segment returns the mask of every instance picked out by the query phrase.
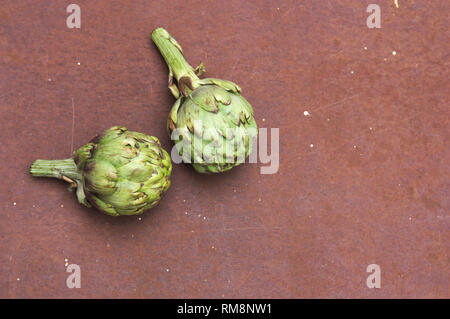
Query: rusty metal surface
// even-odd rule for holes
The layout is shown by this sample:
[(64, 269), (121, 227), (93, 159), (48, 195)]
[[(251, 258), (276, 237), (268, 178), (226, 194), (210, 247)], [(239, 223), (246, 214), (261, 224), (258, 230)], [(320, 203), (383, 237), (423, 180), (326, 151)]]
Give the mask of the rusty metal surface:
[[(81, 8), (81, 29), (66, 28), (66, 1), (52, 1), (0, 1), (0, 121), (1, 125), (0, 258), (0, 297), (15, 298), (129, 298), (246, 297), (290, 298), (449, 297), (449, 210), (448, 1), (397, 1), (378, 1), (381, 8), (381, 30), (366, 27), (368, 1), (77, 1)], [(79, 205), (62, 181), (30, 178), (27, 168), (35, 158), (64, 159), (100, 131), (116, 124), (158, 136), (166, 149), (172, 148), (164, 127), (173, 100), (166, 86), (167, 68), (149, 37), (151, 30), (163, 25), (182, 45), (191, 64), (205, 62), (208, 76), (233, 80), (243, 88), (244, 95), (253, 105), (259, 127), (280, 128), (280, 169), (275, 175), (260, 175), (261, 164), (247, 164), (220, 176), (201, 176), (187, 165), (174, 165), (172, 187), (158, 206), (140, 217), (112, 218)], [(65, 262), (81, 265), (81, 289), (67, 289)], [(373, 263), (381, 266), (381, 289), (368, 289), (366, 266)]]

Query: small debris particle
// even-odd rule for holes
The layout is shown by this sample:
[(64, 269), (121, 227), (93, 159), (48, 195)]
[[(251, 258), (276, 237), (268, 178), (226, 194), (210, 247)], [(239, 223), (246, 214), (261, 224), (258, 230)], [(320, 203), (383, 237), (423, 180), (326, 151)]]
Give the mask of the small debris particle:
[(352, 74), (354, 74), (354, 71), (352, 70), (349, 72)]
[(410, 222), (412, 219), (411, 215), (409, 218)]
[(53, 80), (50, 78), (48, 78), (49, 83), (51, 81)]
[(68, 261), (67, 257), (66, 259), (64, 259), (65, 262), (69, 262)]
[(79, 63), (78, 61), (77, 65), (81, 65), (80, 61)]
[(166, 272), (170, 272), (170, 269), (168, 268), (167, 267)]
[(368, 50), (368, 49), (365, 45), (364, 50)]
[(313, 148), (314, 146), (314, 144), (310, 144), (310, 147)]
[(18, 204), (15, 202), (13, 202), (13, 206), (16, 206)]
[(356, 149), (356, 145), (355, 145), (352, 147)]
[(17, 280), (18, 281), (22, 280), (18, 277)]
[(65, 267), (69, 266), (68, 265), (67, 261), (65, 264)]
[(185, 198), (184, 200), (183, 198), (183, 202), (186, 202)]
[(263, 118), (262, 121), (265, 122), (265, 118)]
[(62, 204), (59, 206), (62, 208), (65, 206)]
[(394, 0), (394, 5), (395, 3), (396, 8), (399, 8), (398, 0)]
[(140, 221), (143, 219), (140, 217), (137, 219)]
[(371, 127), (368, 128), (371, 130), (373, 130), (373, 128)]
[(310, 116), (310, 113), (307, 111), (305, 111), (303, 112), (304, 116)]
[(216, 249), (215, 246), (211, 246), (211, 249)]
[(330, 121), (329, 117), (328, 119), (327, 117), (327, 121)]
[(396, 51), (393, 51), (392, 54), (393, 55), (395, 56), (397, 53)]
[(258, 201), (261, 202), (261, 198), (259, 198)]
[(202, 218), (205, 220), (208, 218), (204, 217)]
[(387, 58), (382, 59), (385, 61), (387, 61)]
[(201, 214), (198, 214), (199, 219), (201, 216)]

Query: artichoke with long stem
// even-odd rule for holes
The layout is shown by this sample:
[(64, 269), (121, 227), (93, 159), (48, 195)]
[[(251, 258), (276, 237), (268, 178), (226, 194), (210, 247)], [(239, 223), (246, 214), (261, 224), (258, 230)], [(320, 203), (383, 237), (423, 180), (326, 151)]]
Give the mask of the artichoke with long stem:
[(181, 46), (164, 28), (157, 28), (152, 33), (152, 39), (161, 53), (169, 68), (169, 89), (177, 100), (171, 110), (167, 124), (169, 134), (174, 141), (178, 152), (184, 162), (192, 164), (196, 171), (203, 173), (217, 173), (227, 171), (244, 162), (245, 158), (251, 153), (253, 140), (257, 138), (257, 125), (254, 118), (254, 114), (251, 104), (240, 94), (241, 88), (236, 84), (229, 81), (213, 78), (198, 78), (205, 70), (203, 63), (195, 69), (185, 60)]
[(31, 165), (30, 172), (32, 176), (41, 177), (51, 177), (64, 180), (70, 183), (72, 188), (76, 188), (77, 199), (80, 203), (89, 207), (92, 206), (105, 213), (112, 216), (139, 214), (157, 204), (160, 200), (162, 195), (170, 186), (170, 178), (172, 167), (170, 155), (161, 147), (158, 138), (141, 133), (129, 131), (124, 127), (115, 126), (98, 135), (91, 141), (74, 152), (73, 158), (58, 160), (37, 160)]

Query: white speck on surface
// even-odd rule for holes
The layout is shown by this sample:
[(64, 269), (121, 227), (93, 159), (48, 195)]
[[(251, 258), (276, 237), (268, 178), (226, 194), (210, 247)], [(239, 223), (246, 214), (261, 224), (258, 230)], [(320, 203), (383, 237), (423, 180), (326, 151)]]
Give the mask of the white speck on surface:
[(170, 272), (170, 269), (168, 268), (167, 267), (166, 272)]
[(354, 145), (353, 148), (356, 148), (358, 146)]
[(327, 121), (330, 121), (330, 118), (327, 118)]
[(263, 118), (262, 121), (265, 122), (265, 118)]
[(303, 112), (304, 116), (310, 116), (310, 113), (307, 111), (305, 111)]
[(215, 249), (215, 246), (211, 246), (212, 249)]
[(396, 8), (399, 8), (398, 0), (394, 0), (394, 5), (395, 3)]
[(373, 130), (373, 128), (371, 127), (368, 128), (371, 130)]
[(65, 262), (69, 262), (68, 261), (67, 257), (66, 259), (64, 259)]
[(69, 266), (68, 265), (67, 261), (65, 264), (65, 267)]
[(62, 208), (65, 206), (62, 204), (59, 206)]
[(261, 198), (259, 198), (258, 201), (261, 202)]
[(313, 148), (314, 146), (314, 144), (310, 144), (310, 147)]
[(198, 214), (199, 219), (201, 216), (201, 214)]
[(352, 70), (349, 72), (352, 74), (354, 74), (354, 71)]
[(393, 51), (392, 54), (393, 55), (395, 56), (397, 53), (396, 51)]
[(188, 215), (188, 212), (187, 211), (183, 214)]
[(202, 218), (205, 220), (208, 218), (204, 217)]
[(186, 202), (185, 198), (184, 200), (183, 198), (183, 202)]
[(13, 206), (16, 206), (18, 204), (15, 202), (13, 202)]
[(412, 219), (411, 215), (409, 218), (410, 222)]
[(37, 206), (33, 205), (32, 205), (33, 208)]
[(365, 46), (364, 49), (365, 50), (369, 49)]
[(387, 58), (382, 59), (385, 61), (387, 61)]
[(81, 65), (81, 63), (79, 62), (77, 62), (77, 65)]
[(52, 81), (52, 79), (50, 78), (48, 78), (48, 81)]
[(137, 219), (140, 221), (143, 219), (140, 217)]
[(18, 276), (17, 281), (20, 281), (20, 278)]
[(134, 234), (131, 234), (131, 238), (134, 238)]

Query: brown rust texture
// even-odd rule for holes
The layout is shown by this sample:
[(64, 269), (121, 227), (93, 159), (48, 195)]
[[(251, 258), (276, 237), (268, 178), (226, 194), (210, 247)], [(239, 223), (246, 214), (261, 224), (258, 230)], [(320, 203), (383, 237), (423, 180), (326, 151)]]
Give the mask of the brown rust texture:
[[(0, 170), (0, 297), (13, 298), (169, 298), (238, 298), (323, 298), (400, 298), (449, 298), (449, 162), (448, 1), (397, 1), (377, 1), (381, 8), (381, 29), (368, 29), (366, 6), (374, 1), (240, 1), (189, 0), (185, 1), (75, 1), (81, 8), (81, 29), (66, 28), (66, 1), (28, 1), (0, 1), (0, 121), (1, 125)], [(159, 137), (164, 148), (170, 150), (172, 145), (166, 133), (166, 122), (173, 99), (167, 87), (168, 69), (149, 37), (152, 30), (162, 25), (178, 40), (193, 67), (203, 60), (207, 68), (206, 76), (233, 80), (243, 88), (243, 95), (252, 103), (259, 127), (279, 128), (280, 164), (278, 173), (264, 176), (259, 169), (267, 164), (247, 164), (221, 175), (199, 175), (188, 165), (174, 165), (171, 187), (159, 205), (143, 215), (127, 218), (112, 218), (78, 204), (74, 193), (66, 190), (68, 184), (57, 180), (30, 178), (28, 168), (35, 158), (57, 159), (70, 157), (72, 151), (106, 128), (118, 124)], [(81, 289), (67, 289), (65, 261), (81, 266)], [(381, 266), (381, 288), (369, 289), (366, 285), (368, 264)]]

